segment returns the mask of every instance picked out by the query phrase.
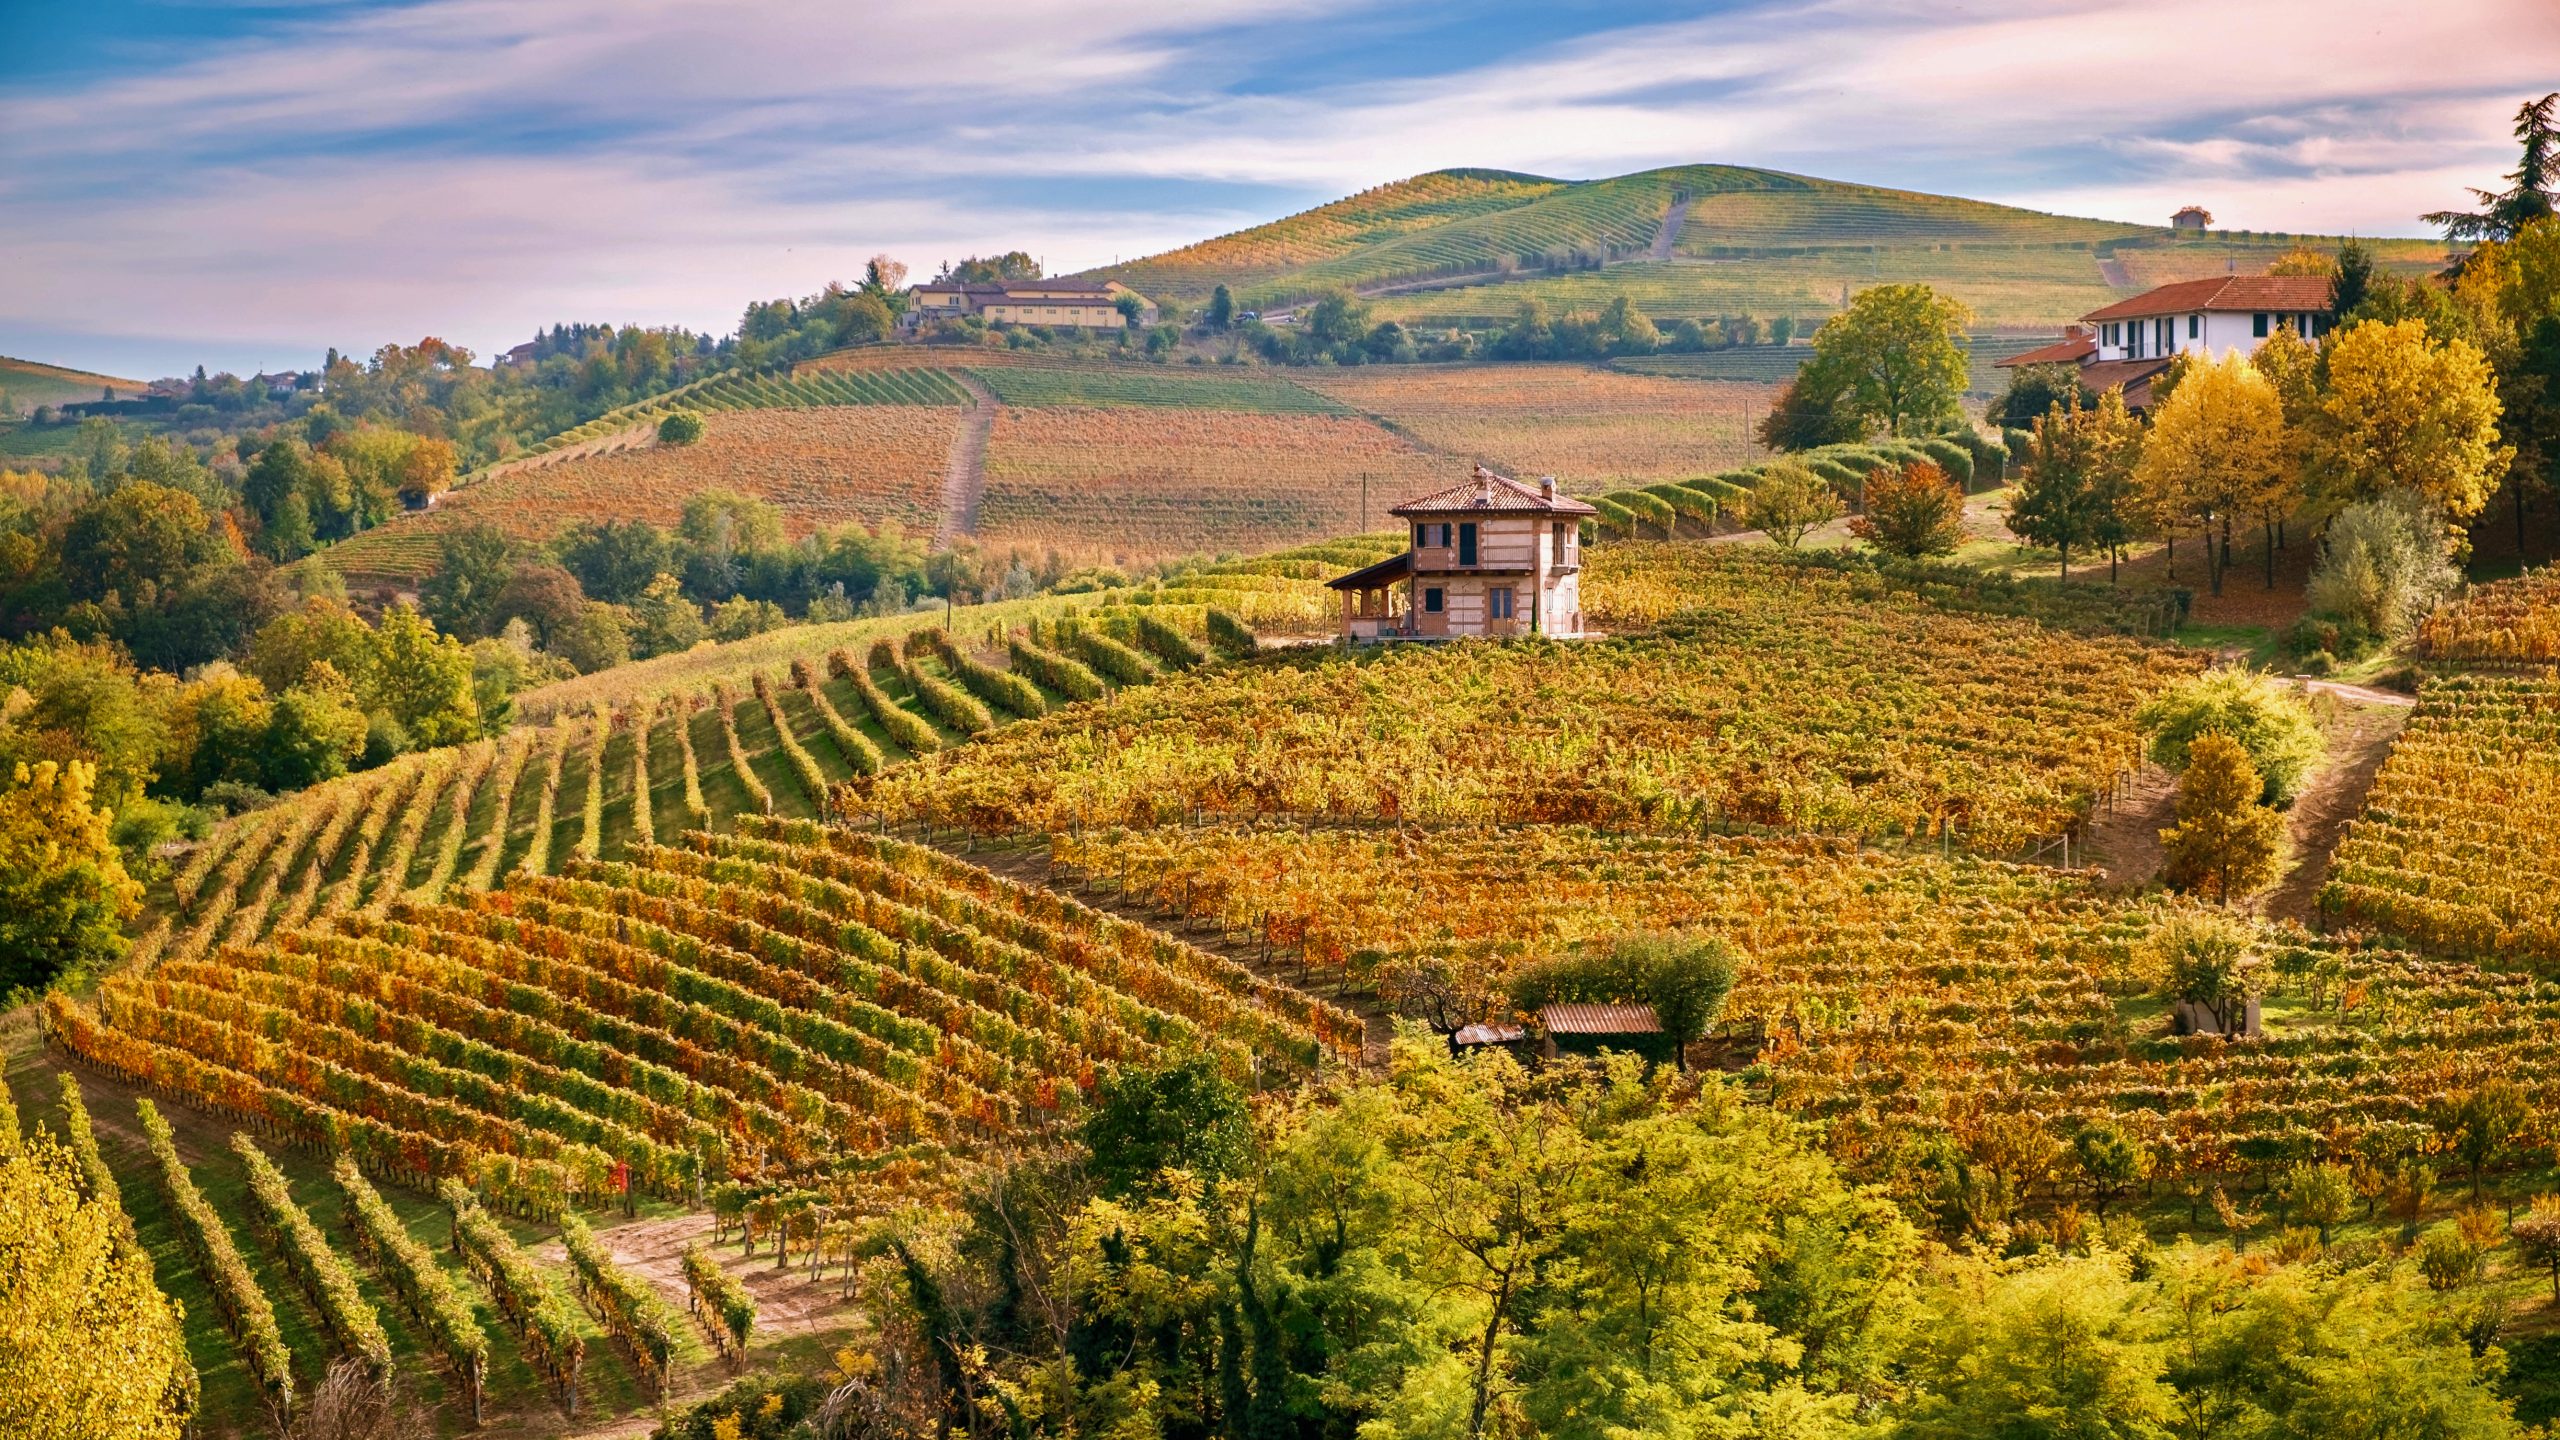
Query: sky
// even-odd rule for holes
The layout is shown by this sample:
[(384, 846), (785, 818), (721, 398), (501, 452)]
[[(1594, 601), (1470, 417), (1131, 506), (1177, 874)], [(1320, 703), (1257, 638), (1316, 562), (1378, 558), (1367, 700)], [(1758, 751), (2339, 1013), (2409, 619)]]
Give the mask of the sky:
[(248, 373), (435, 335), (488, 356), (556, 321), (674, 324), (726, 334), (750, 300), (811, 293), (885, 251), (927, 276), (943, 261), (1020, 247), (1058, 273), (1175, 247), (1429, 169), (1473, 165), (1584, 179), (1675, 163), (1724, 162), (2153, 224), (2195, 202), (2229, 228), (2402, 236), (2514, 165), (2511, 118), (2520, 100), (2560, 86), (2560, 5), (2548, 0), (1895, 0), (1617, 5), (1545, 0), (1434, 4), (1328, 0), (1037, 0), (961, 7), (935, 0), (250, 0), (0, 0), (0, 353), (146, 379), (205, 366)]

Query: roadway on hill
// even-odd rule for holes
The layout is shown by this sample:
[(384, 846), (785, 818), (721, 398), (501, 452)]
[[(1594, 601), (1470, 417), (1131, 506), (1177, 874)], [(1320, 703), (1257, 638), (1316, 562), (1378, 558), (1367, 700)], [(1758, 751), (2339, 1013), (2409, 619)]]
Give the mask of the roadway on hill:
[(937, 548), (945, 548), (961, 537), (976, 535), (985, 485), (985, 458), (998, 399), (985, 384), (965, 369), (954, 369), (946, 373), (970, 393), (971, 401), (948, 456), (942, 494), (943, 515), (934, 540)]

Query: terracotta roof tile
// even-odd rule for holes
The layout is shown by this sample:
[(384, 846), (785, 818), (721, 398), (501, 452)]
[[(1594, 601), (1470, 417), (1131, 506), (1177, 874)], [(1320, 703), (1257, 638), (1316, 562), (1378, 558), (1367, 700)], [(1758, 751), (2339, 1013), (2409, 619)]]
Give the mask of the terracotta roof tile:
[(1466, 482), (1391, 507), (1389, 513), (1400, 516), (1491, 511), (1587, 516), (1601, 513), (1594, 507), (1559, 493), (1549, 498), (1539, 489), (1497, 474), (1479, 464)]
[(2052, 363), (2078, 363), (2095, 352), (2096, 344), (2092, 336), (2075, 326), (2065, 338), (2057, 342), (2006, 357), (1995, 362), (1995, 368), (2009, 368)]
[(2223, 276), (2169, 284), (2083, 315), (2086, 322), (2111, 321), (2204, 311), (2229, 312), (2325, 312), (2330, 305), (2331, 281), (2324, 276)]
[(1541, 1023), (1551, 1035), (1614, 1035), (1663, 1033), (1655, 1007), (1642, 1004), (1591, 1004), (1569, 1003), (1545, 1006), (1538, 1014)]

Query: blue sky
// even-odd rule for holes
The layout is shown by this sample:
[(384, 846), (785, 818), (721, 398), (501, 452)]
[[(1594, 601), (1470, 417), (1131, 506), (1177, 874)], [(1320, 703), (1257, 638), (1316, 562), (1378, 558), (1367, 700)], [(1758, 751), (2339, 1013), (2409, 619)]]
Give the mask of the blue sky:
[(2148, 222), (2195, 201), (2233, 228), (2397, 234), (2513, 165), (2508, 121), (2519, 99), (2560, 85), (2560, 7), (2547, 0), (2037, 0), (1597, 5), (1565, 0), (1434, 6), (1341, 0), (1199, 0), (1177, 6), (1054, 0), (966, 9), (922, 0), (740, 4), (706, 0), (283, 0), (0, 0), (0, 352), (146, 378), (202, 364), (248, 372), (435, 334), (488, 354), (560, 319), (674, 323), (724, 333), (750, 299), (809, 292), (886, 250), (922, 273), (966, 253), (1024, 247), (1060, 271), (1159, 250), (1432, 168), (1474, 164), (1581, 179), (1677, 162), (1726, 162)]

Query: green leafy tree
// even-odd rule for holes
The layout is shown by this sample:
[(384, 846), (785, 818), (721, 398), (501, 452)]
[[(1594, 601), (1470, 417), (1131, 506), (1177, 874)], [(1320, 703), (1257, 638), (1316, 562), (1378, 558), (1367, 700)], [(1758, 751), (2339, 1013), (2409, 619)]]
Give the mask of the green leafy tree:
[(1106, 1196), (1125, 1197), (1155, 1184), (1164, 1171), (1181, 1170), (1206, 1183), (1242, 1172), (1252, 1150), (1252, 1131), (1243, 1091), (1220, 1073), (1211, 1057), (1196, 1053), (1158, 1065), (1121, 1067), (1104, 1073), (1081, 1131), (1095, 1178)]
[(2103, 1218), (2112, 1204), (2151, 1175), (2154, 1163), (2151, 1154), (2119, 1126), (2106, 1120), (2085, 1125), (2071, 1138), (2072, 1159), (2087, 1185), (2097, 1214)]
[(513, 550), (503, 533), (484, 523), (449, 532), (440, 539), (437, 569), (420, 587), (420, 602), (427, 616), (448, 634), (478, 636), (495, 629), (499, 599), (514, 570)]
[(1232, 326), (1236, 312), (1236, 305), (1228, 287), (1223, 282), (1214, 288), (1207, 308), (1206, 319), (1210, 328), (1217, 331), (1225, 331)]
[(2334, 1227), (2351, 1216), (2355, 1198), (2353, 1182), (2346, 1168), (2333, 1164), (2298, 1164), (2287, 1171), (2281, 1187), (2286, 1207), (2294, 1219), (2316, 1228), (2321, 1244), (2328, 1244)]
[(1841, 512), (1840, 500), (1827, 482), (1802, 465), (1782, 460), (1766, 467), (1751, 487), (1741, 506), (1743, 524), (1760, 531), (1784, 549), (1797, 549), (1809, 531), (1838, 517)]
[(1913, 461), (1901, 466), (1879, 469), (1869, 476), (1864, 487), (1864, 509), (1850, 524), (1852, 534), (1884, 553), (1906, 561), (1952, 553), (1966, 541), (1964, 493), (1939, 466), (1928, 461)]
[(1918, 1393), (1899, 1432), (1913, 1440), (1979, 1440), (1983, 1437), (2048, 1437), (2052, 1440), (2150, 1440), (2164, 1434), (2174, 1413), (2172, 1391), (2162, 1378), (2161, 1356), (2143, 1291), (2128, 1278), (2123, 1258), (2104, 1252), (2084, 1258), (2060, 1258), (1955, 1286), (1938, 1298), (1933, 1339), (1915, 1377)]
[(1893, 436), (1919, 436), (1938, 433), (1961, 421), (1960, 399), (1969, 380), (1969, 363), (1962, 344), (1973, 317), (1969, 308), (1919, 283), (1875, 286), (1854, 296), (1849, 308), (1825, 322), (1812, 339), (1814, 355), (1805, 368), (1827, 388), (1836, 385), (1842, 403), (1870, 432)]
[(2475, 1199), (2481, 1194), (2484, 1171), (2504, 1155), (2510, 1146), (2527, 1133), (2536, 1114), (2531, 1099), (2520, 1086), (2509, 1080), (2492, 1078), (2444, 1097), (2429, 1107), (2428, 1120), (2448, 1152), (2465, 1167)]
[(700, 440), (704, 432), (704, 423), (699, 414), (680, 410), (669, 413), (661, 419), (656, 432), (660, 444), (674, 446), (690, 445)]
[(2441, 227), (2449, 241), (2509, 240), (2527, 225), (2551, 217), (2560, 206), (2560, 91), (2521, 104), (2515, 118), (2514, 134), (2522, 149), (2518, 169), (2506, 175), (2512, 186), (2505, 191), (2472, 190), (2481, 209), (2470, 212), (2448, 210), (2421, 215), (2423, 222)]
[(93, 805), (94, 767), (83, 761), (16, 764), (11, 785), (0, 791), (0, 995), (39, 989), (63, 975), (90, 973), (122, 956), (127, 947), (122, 924), (140, 911), (141, 887), (127, 874), (112, 835), (113, 813)]
[(2098, 398), (2083, 385), (2079, 365), (2067, 362), (2021, 366), (2013, 370), (2008, 387), (1990, 403), (1985, 413), (1989, 422), (2004, 429), (2025, 429), (2034, 425), (2056, 408), (2087, 410), (2095, 407)]
[(2059, 551), (2062, 580), (2067, 581), (2073, 551), (2099, 547), (2113, 556), (2132, 538), (2131, 494), (2133, 469), (2140, 453), (2141, 427), (2123, 408), (2121, 390), (2111, 390), (2092, 409), (2059, 404), (2038, 417), (2006, 524), (2018, 538)]
[(365, 749), (369, 730), (368, 718), (351, 687), (326, 660), (316, 662), (300, 680), (275, 698), (258, 750), (260, 772), (267, 789), (296, 790), (342, 775)]
[(372, 683), (365, 691), (368, 707), (389, 714), (420, 746), (443, 746), (476, 737), (482, 728), (474, 690), (472, 653), (453, 637), (438, 634), (434, 626), (414, 608), (399, 604), (385, 612), (377, 629), (377, 662)]
[(2554, 1306), (2560, 1307), (2560, 1196), (2538, 1195), (2533, 1198), (2529, 1213), (2510, 1225), (2510, 1237), (2517, 1246), (2519, 1257), (2527, 1266), (2546, 1272), (2552, 1284)]
[(2244, 749), (2228, 736), (2210, 732), (2195, 738), (2178, 790), (2175, 825), (2160, 831), (2165, 853), (2161, 879), (2171, 887), (2235, 902), (2273, 882), (2283, 843), (2284, 823), (2281, 814), (2259, 802), (2264, 785)]
[(2290, 685), (2266, 673), (2226, 665), (2198, 674), (2158, 694), (2136, 711), (2135, 723), (2147, 738), (2149, 759), (2176, 772), (2189, 768), (2193, 743), (2203, 734), (2219, 734), (2237, 743), (2265, 783), (2263, 803), (2280, 806), (2290, 804), (2310, 770), (2324, 754), (2326, 742), (2310, 709)]
[(1848, 383), (1837, 367), (1818, 368), (1807, 364), (1783, 386), (1755, 431), (1761, 444), (1774, 451), (1795, 452), (1865, 439), (1865, 427), (1847, 402)]

